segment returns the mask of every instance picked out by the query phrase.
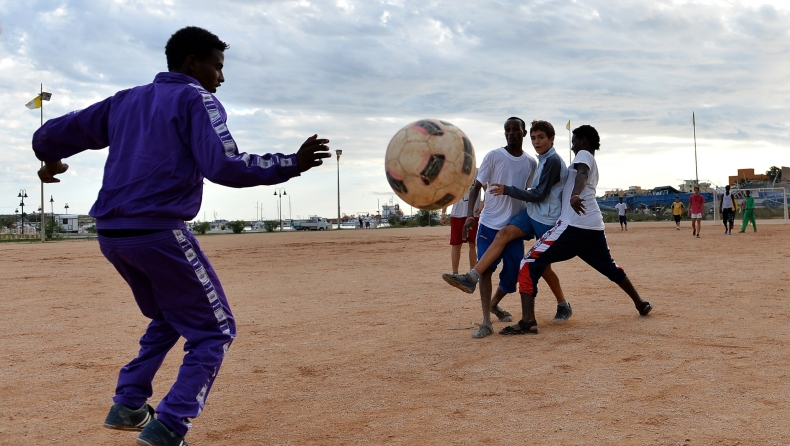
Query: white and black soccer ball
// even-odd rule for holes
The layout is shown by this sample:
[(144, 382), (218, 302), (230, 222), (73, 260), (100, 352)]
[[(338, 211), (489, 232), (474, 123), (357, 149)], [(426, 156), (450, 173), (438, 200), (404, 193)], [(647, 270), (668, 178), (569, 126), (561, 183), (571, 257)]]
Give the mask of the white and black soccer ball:
[(441, 209), (453, 204), (461, 199), (474, 181), (476, 172), (476, 160), (473, 147), (467, 136), (457, 127), (448, 122), (435, 119), (423, 119), (407, 125), (397, 132), (388, 145), (385, 164), (386, 177), (393, 191), (408, 204), (423, 210), (434, 210)]

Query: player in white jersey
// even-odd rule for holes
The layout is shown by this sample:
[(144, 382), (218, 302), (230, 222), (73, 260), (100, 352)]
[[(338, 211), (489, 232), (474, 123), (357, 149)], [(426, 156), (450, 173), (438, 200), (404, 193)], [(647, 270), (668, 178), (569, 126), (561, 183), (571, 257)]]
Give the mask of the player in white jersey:
[(632, 299), (640, 315), (645, 316), (653, 309), (650, 303), (642, 300), (623, 270), (612, 259), (606, 241), (605, 228), (601, 212), (595, 199), (597, 185), (599, 176), (594, 154), (600, 147), (600, 139), (596, 130), (587, 124), (573, 130), (572, 149), (576, 155), (569, 170), (569, 174), (563, 194), (563, 203), (570, 203), (564, 207), (556, 226), (549, 231), (527, 252), (522, 263), (519, 275), (519, 288), (522, 305), (522, 318), (517, 324), (504, 328), (499, 334), (538, 334), (534, 311), (534, 303), (537, 292), (537, 283), (548, 264), (568, 260), (577, 256), (612, 281), (618, 284)]
[[(538, 162), (523, 151), (523, 141), (527, 134), (524, 121), (516, 117), (511, 117), (504, 123), (504, 131), (507, 142), (507, 146), (496, 149), (486, 154), (477, 172), (477, 176), (470, 193), (467, 220), (464, 226), (464, 235), (474, 224), (473, 214), (475, 202), (481, 189), (492, 183), (515, 185), (525, 189), (532, 181)], [(501, 260), (503, 265), (499, 276), (500, 280), (494, 298), (498, 303), (506, 294), (516, 292), (519, 266), (524, 254), (524, 243), (519, 238), (507, 244), (501, 254), (481, 276), (479, 289), (483, 315), (483, 321), (472, 337), (480, 339), (493, 333), (490, 314), (493, 288), (492, 275)], [(479, 260), (490, 246), (498, 232), (507, 226), (509, 221), (525, 207), (525, 202), (505, 195), (493, 196), (488, 189), (484, 208), (480, 216), (477, 237), (477, 252)], [(501, 321), (510, 321), (510, 314), (498, 307), (494, 309)]]
[(623, 198), (619, 196), (619, 203), (615, 207), (618, 212), (618, 218), (621, 228), (622, 232), (624, 228), (627, 232), (627, 227), (626, 212), (628, 208), (626, 203), (623, 202)]

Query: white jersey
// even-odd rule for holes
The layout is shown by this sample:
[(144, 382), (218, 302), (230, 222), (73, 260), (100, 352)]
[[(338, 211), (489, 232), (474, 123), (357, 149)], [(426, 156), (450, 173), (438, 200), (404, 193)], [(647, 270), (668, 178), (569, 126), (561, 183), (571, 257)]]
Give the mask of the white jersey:
[(618, 211), (618, 215), (621, 216), (625, 216), (625, 214), (627, 209), (627, 205), (624, 203), (618, 203), (618, 204), (614, 206)]
[[(605, 228), (601, 212), (595, 197), (597, 184), (599, 179), (599, 175), (595, 158), (591, 153), (585, 150), (581, 150), (575, 157), (569, 167), (569, 175), (563, 191), (563, 207), (560, 220), (567, 222), (569, 225), (585, 229), (598, 230), (604, 230)], [(585, 214), (578, 215), (573, 209), (569, 202), (572, 195), (577, 175), (576, 164), (586, 164), (589, 168), (589, 172), (587, 182), (579, 195), (582, 200), (585, 207)]]
[(724, 209), (729, 208), (733, 208), (733, 206), (732, 195), (730, 195), (724, 194), (722, 200), (722, 206), (720, 206)]
[[(463, 218), (467, 217), (468, 208), (469, 202), (469, 195), (471, 188), (475, 185), (472, 185), (466, 193), (461, 200), (454, 204), (451, 210), (450, 217)], [(474, 206), (474, 217), (479, 217), (480, 213), (476, 211), (481, 203), (481, 196), (479, 193)]]
[[(477, 180), (485, 186), (491, 183), (498, 183), (515, 187), (526, 188), (532, 181), (538, 162), (531, 156), (524, 153), (518, 157), (513, 156), (502, 146), (486, 154), (477, 173)], [(480, 224), (495, 230), (501, 230), (507, 225), (511, 218), (525, 208), (525, 202), (505, 195), (495, 196), (490, 194), (487, 189), (484, 209), (480, 217)]]

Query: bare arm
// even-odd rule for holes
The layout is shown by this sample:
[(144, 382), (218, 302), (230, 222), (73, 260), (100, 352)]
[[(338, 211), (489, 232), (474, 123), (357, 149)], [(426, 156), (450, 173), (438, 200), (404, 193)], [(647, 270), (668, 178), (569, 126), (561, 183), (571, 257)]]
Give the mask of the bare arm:
[(585, 211), (586, 207), (584, 206), (583, 201), (579, 196), (583, 190), (588, 180), (589, 172), (589, 166), (582, 163), (576, 163), (575, 166), (577, 172), (573, 190), (570, 201), (570, 205), (577, 214), (581, 215), (586, 213)]
[(474, 216), (475, 204), (477, 201), (482, 185), (477, 179), (472, 188), (469, 193), (469, 197), (467, 213), (467, 218), (464, 224), (462, 231), (462, 237), (466, 239), (469, 231), (473, 226), (475, 221), (473, 217)]

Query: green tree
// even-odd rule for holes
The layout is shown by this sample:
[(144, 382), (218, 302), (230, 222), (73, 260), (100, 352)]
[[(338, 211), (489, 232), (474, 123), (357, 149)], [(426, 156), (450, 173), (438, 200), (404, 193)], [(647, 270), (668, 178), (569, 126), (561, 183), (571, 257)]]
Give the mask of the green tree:
[(279, 221), (273, 220), (265, 220), (264, 222), (263, 220), (264, 229), (268, 232), (273, 232), (279, 225)]
[(388, 217), (388, 224), (392, 226), (398, 225), (401, 221), (401, 217), (397, 215), (390, 215), (392, 216)]
[(774, 166), (772, 166), (766, 171), (766, 175), (771, 179), (769, 180), (777, 182), (782, 180), (782, 171), (780, 167)]
[(45, 234), (47, 239), (57, 239), (61, 238), (60, 234), (66, 231), (64, 229), (59, 222), (51, 220), (46, 220), (45, 227)]
[(202, 235), (206, 234), (206, 233), (210, 228), (210, 223), (208, 222), (198, 222), (193, 225), (193, 230)]
[(419, 210), (417, 217), (420, 226), (439, 226), (439, 211), (435, 211)]
[(246, 225), (245, 222), (240, 220), (235, 220), (237, 221), (232, 221), (228, 222), (227, 226), (236, 234), (242, 233)]

